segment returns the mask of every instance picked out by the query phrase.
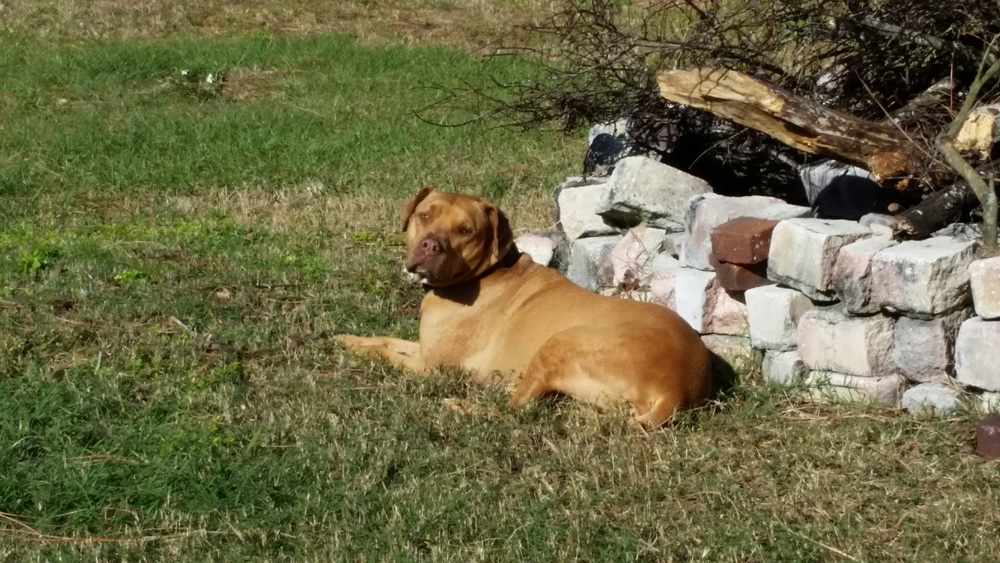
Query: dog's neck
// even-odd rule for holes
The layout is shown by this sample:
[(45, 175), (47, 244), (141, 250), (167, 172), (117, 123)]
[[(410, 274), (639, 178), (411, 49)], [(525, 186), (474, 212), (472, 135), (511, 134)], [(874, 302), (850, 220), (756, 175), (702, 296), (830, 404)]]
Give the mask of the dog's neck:
[(480, 277), (480, 278), (488, 276), (498, 270), (512, 267), (517, 263), (521, 256), (520, 250), (512, 243), (510, 248), (506, 254), (495, 264), (486, 270)]
[(517, 264), (522, 254), (513, 243), (503, 258), (488, 268), (480, 275), (472, 279), (457, 284), (444, 287), (436, 287), (424, 286), (425, 292), (432, 292), (445, 299), (468, 305), (474, 303), (479, 294), (481, 280), (499, 271), (508, 269)]

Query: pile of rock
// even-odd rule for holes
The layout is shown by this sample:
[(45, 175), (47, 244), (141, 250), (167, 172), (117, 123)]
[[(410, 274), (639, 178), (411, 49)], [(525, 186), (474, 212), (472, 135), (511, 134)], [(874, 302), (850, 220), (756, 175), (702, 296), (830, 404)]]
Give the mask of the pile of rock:
[(610, 178), (568, 178), (556, 191), (560, 233), (534, 234), (518, 239), (519, 246), (547, 265), (557, 260), (571, 280), (591, 290), (659, 303), (673, 309), (705, 337), (706, 343), (731, 360), (747, 361), (756, 349), (763, 352), (761, 371), (766, 380), (785, 385), (805, 385), (818, 395), (873, 400), (915, 410), (952, 411), (973, 394), (991, 409), (1000, 403), (1000, 371), (989, 359), (1000, 340), (1000, 258), (975, 261), (976, 241), (942, 236), (920, 241), (898, 242), (876, 221), (850, 221), (811, 218), (811, 209), (764, 196), (726, 197), (714, 194), (706, 182), (646, 157), (634, 156), (618, 161)]

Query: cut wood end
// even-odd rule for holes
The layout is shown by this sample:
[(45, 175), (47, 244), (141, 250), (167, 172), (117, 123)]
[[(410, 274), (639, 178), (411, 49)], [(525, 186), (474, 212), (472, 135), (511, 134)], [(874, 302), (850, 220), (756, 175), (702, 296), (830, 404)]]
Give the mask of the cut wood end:
[(909, 178), (912, 174), (913, 160), (900, 151), (886, 151), (874, 154), (868, 162), (869, 167), (871, 171), (876, 177), (876, 181), (881, 184), (886, 180), (900, 178), (895, 184), (898, 189), (906, 189), (909, 185)]

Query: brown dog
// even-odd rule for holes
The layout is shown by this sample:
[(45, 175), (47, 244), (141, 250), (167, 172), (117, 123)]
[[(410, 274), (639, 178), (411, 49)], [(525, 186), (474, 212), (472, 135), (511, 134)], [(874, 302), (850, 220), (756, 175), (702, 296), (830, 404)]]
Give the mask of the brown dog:
[(481, 199), (424, 188), (403, 208), (402, 217), (408, 245), (407, 270), (421, 277), (428, 291), (422, 302), (418, 343), (385, 337), (337, 336), (352, 351), (378, 355), (411, 371), (425, 374), (442, 365), (466, 368), (476, 381), (517, 385), (510, 403), (518, 405), (547, 392), (557, 392), (604, 407), (627, 399), (633, 405), (637, 421), (648, 427), (660, 426), (679, 409), (701, 406), (711, 393), (711, 356), (695, 331), (674, 312), (662, 306), (593, 294), (517, 251), (507, 219), (496, 207)]

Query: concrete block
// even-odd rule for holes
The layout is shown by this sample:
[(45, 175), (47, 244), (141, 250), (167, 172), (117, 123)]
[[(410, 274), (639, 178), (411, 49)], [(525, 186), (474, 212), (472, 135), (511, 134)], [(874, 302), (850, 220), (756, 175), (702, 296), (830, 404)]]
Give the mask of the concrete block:
[(841, 248), (855, 241), (872, 236), (870, 229), (851, 221), (818, 219), (792, 219), (780, 222), (773, 232), (768, 263), (768, 278), (801, 291), (813, 300), (828, 302), (836, 300), (833, 283), (833, 272)]
[(711, 187), (704, 180), (645, 156), (632, 156), (618, 160), (608, 182), (609, 189), (604, 200), (594, 210), (608, 222), (623, 227), (633, 227), (641, 223), (671, 231), (683, 230), (683, 223), (688, 199), (695, 195), (711, 192)]
[(617, 234), (617, 229), (605, 223), (603, 218), (597, 214), (597, 209), (607, 198), (610, 188), (608, 182), (595, 179), (569, 178), (556, 188), (556, 195), (558, 226), (571, 241), (583, 237), (587, 237)]
[(989, 391), (1000, 391), (1000, 367), (998, 367), (998, 348), (1000, 348), (1000, 321), (989, 321), (975, 317), (965, 321), (960, 327), (955, 345), (955, 377), (961, 384)]
[(759, 365), (760, 359), (759, 354), (750, 345), (749, 338), (742, 336), (708, 334), (700, 337), (707, 348), (730, 364), (738, 373), (748, 373), (754, 371)]
[(909, 388), (902, 394), (901, 405), (903, 409), (912, 413), (933, 414), (940, 415), (953, 413), (961, 407), (962, 392), (954, 386), (943, 383), (924, 383)]
[(973, 261), (969, 268), (970, 282), (976, 314), (980, 317), (987, 320), (1000, 319), (1000, 257)]
[(980, 411), (985, 414), (994, 413), (1000, 413), (1000, 392), (983, 392), (980, 396)]
[(871, 275), (872, 301), (889, 310), (912, 315), (935, 315), (948, 312), (964, 306), (971, 302), (969, 266), (973, 260), (976, 247), (974, 242), (960, 241), (946, 237), (936, 237), (924, 240), (904, 242), (876, 253), (872, 260)]
[(614, 277), (614, 270), (611, 261), (611, 252), (622, 238), (621, 236), (605, 236), (603, 237), (584, 238), (573, 241), (569, 267), (566, 274), (569, 279), (580, 286), (594, 291), (612, 286)]
[(762, 376), (765, 381), (784, 386), (793, 386), (802, 382), (808, 370), (797, 351), (783, 351), (769, 350), (764, 353), (762, 368)]
[(948, 380), (953, 370), (954, 346), (955, 338), (960, 326), (971, 314), (971, 310), (963, 309), (951, 314), (926, 320), (901, 317), (896, 321), (893, 333), (892, 358), (900, 373), (910, 380), (922, 383)]
[(707, 320), (705, 324), (704, 333), (711, 334), (719, 334), (739, 336), (747, 336), (749, 332), (748, 316), (746, 306), (742, 300), (742, 294), (728, 292), (718, 284), (717, 278), (715, 283), (709, 288), (706, 299), (706, 316)]
[(851, 402), (874, 402), (894, 406), (898, 404), (902, 388), (905, 384), (902, 376), (864, 377), (833, 372), (813, 371), (806, 376), (805, 383), (812, 391), (812, 396), (817, 399), (822, 399)]
[(674, 233), (667, 233), (662, 245), (662, 251), (678, 259), (679, 257), (685, 236), (685, 233), (681, 232)]
[(540, 231), (524, 233), (515, 239), (515, 245), (520, 251), (530, 256), (534, 262), (547, 267), (553, 267), (564, 271), (568, 266), (570, 251), (570, 244), (565, 234), (559, 231)]
[(871, 300), (872, 291), (871, 286), (871, 262), (876, 253), (898, 243), (883, 237), (874, 237), (856, 241), (842, 247), (836, 259), (833, 274), (833, 288), (838, 298), (842, 301), (849, 312), (856, 314), (872, 314), (879, 312), (879, 305)]
[(715, 280), (715, 272), (707, 272), (690, 268), (680, 268), (674, 272), (675, 302), (675, 311), (695, 330), (703, 334), (708, 332), (709, 320), (709, 311), (707, 307), (709, 294)]
[(861, 317), (847, 317), (841, 310), (829, 309), (807, 311), (799, 320), (797, 333), (798, 347), (803, 360), (811, 370), (837, 372), (856, 376), (871, 377), (894, 375), (898, 372), (892, 362), (893, 320), (883, 316)]
[(814, 304), (803, 294), (793, 289), (775, 286), (764, 286), (746, 291), (744, 295), (748, 312), (750, 338), (754, 347), (772, 350), (791, 350), (797, 346), (797, 327), (800, 317), (806, 312), (815, 308)]

